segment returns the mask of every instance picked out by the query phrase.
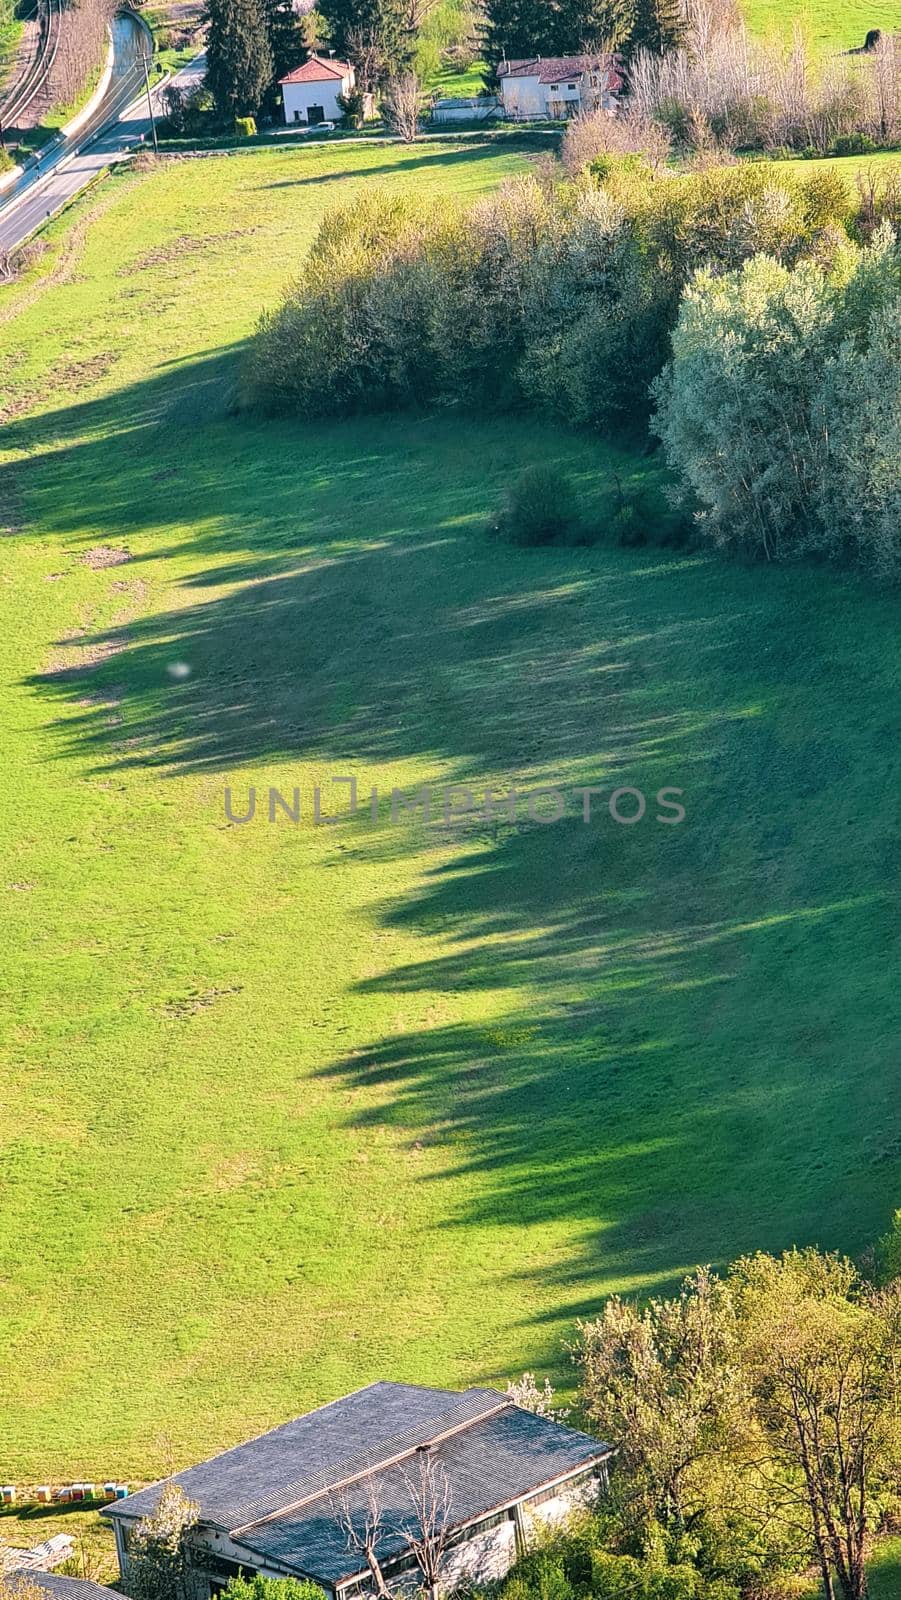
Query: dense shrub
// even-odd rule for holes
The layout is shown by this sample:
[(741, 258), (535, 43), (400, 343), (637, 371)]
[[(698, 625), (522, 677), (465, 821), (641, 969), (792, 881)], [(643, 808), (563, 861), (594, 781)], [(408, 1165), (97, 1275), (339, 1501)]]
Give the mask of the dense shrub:
[(901, 429), (901, 260), (894, 235), (885, 225), (868, 250), (848, 245), (830, 271), (806, 261), (791, 270), (770, 257), (755, 257), (739, 270), (716, 278), (710, 271), (699, 272), (686, 292), (673, 338), (673, 359), (655, 386), (658, 403), (657, 427), (669, 460), (699, 502), (702, 527), (716, 543), (735, 545), (752, 554), (775, 559), (803, 549), (855, 560), (885, 576), (901, 567)]
[(683, 286), (700, 261), (732, 268), (761, 248), (790, 264), (804, 255), (831, 254), (845, 236), (854, 202), (842, 182), (829, 174), (776, 180), (766, 168), (746, 166), (698, 173), (656, 175), (632, 155), (606, 155), (602, 184), (555, 185), (529, 177), (512, 182), (466, 212), (399, 195), (371, 193), (325, 219), (303, 278), (289, 289), (280, 308), (263, 319), (247, 368), (247, 393), (255, 403), (327, 415), (432, 402), (487, 406), (540, 405), (571, 421), (608, 430), (635, 426), (649, 414), (649, 386), (666, 361)]
[(632, 153), (640, 155), (651, 167), (658, 168), (665, 163), (671, 151), (671, 138), (660, 121), (633, 112), (627, 107), (622, 114), (612, 117), (605, 111), (592, 111), (579, 116), (568, 123), (561, 148), (561, 159), (565, 170), (572, 176), (576, 176), (594, 163), (601, 156)]
[[(246, 396), (256, 405), (323, 415), (431, 404), (500, 408), (531, 405), (609, 434), (646, 424), (654, 393), (667, 457), (700, 510), (699, 529), (717, 542), (773, 558), (803, 550), (858, 562), (885, 576), (899, 565), (898, 466), (898, 251), (885, 216), (897, 213), (901, 188), (896, 174), (866, 175), (856, 196), (833, 170), (779, 174), (763, 163), (655, 173), (631, 152), (601, 155), (601, 182), (554, 183), (531, 177), (514, 181), (467, 211), (388, 192), (371, 192), (326, 218), (302, 278), (260, 325), (245, 371)], [(542, 529), (537, 498), (535, 521), (521, 526), (506, 512), (508, 535), (531, 543), (561, 537), (559, 518)], [(619, 531), (625, 543), (641, 534), (634, 508)]]
[(235, 133), (240, 138), (247, 138), (255, 136), (257, 132), (257, 126), (255, 118), (251, 116), (243, 116), (235, 118)]
[(325, 1594), (322, 1588), (311, 1580), (300, 1580), (293, 1578), (271, 1578), (258, 1573), (251, 1576), (231, 1577), (223, 1592), (225, 1600), (325, 1600)]
[(246, 370), (247, 393), (253, 401), (271, 410), (299, 410), (312, 416), (382, 409), (432, 396), (428, 292), (429, 260), (426, 244), (438, 249), (443, 223), (435, 210), (405, 194), (373, 192), (325, 217), (302, 278), (290, 287), (281, 307), (262, 318)]
[(738, 1600), (739, 1590), (726, 1579), (706, 1577), (691, 1561), (669, 1561), (660, 1547), (635, 1556), (608, 1548), (605, 1541), (615, 1534), (601, 1516), (587, 1516), (575, 1519), (572, 1525), (521, 1557), (499, 1588), (497, 1600)]
[(522, 471), (508, 489), (503, 502), (491, 522), (491, 532), (514, 543), (529, 546), (576, 542), (580, 531), (580, 515), (577, 499), (571, 483), (564, 473), (555, 467), (538, 464)]

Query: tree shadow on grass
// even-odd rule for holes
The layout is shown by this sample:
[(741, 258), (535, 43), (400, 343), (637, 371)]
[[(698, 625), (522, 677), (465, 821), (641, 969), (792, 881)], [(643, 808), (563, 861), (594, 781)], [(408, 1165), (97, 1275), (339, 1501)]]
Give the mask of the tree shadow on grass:
[[(572, 801), (560, 822), (471, 818), (449, 827), (405, 820), (373, 828), (362, 815), (333, 829), (334, 856), (365, 866), (409, 856), (408, 892), (370, 908), (380, 930), (422, 937), (422, 960), (377, 968), (357, 985), (362, 995), (397, 997), (409, 1022), (322, 1070), (347, 1086), (379, 1086), (379, 1104), (357, 1120), (387, 1122), (447, 1152), (432, 1180), (459, 1178), (448, 1229), (499, 1227), (511, 1238), (510, 1274), (540, 1285), (532, 1321), (544, 1347), (613, 1285), (656, 1287), (696, 1262), (807, 1239), (855, 1250), (875, 1235), (895, 1200), (901, 1133), (892, 1040), (898, 1035), (891, 955), (898, 934), (886, 888), (898, 866), (890, 765), (871, 758), (889, 735), (892, 625), (889, 608), (822, 575), (736, 570), (696, 556), (610, 550), (516, 551), (489, 543), (480, 527), (486, 505), (521, 459), (553, 455), (588, 484), (602, 451), (539, 426), (414, 417), (318, 426), (228, 419), (216, 405), (234, 363), (227, 355), (42, 421), (56, 450), (21, 466), (45, 530), (73, 525), (65, 485), (80, 486), (84, 540), (125, 540), (138, 575), (179, 562), (179, 602), (85, 635), (82, 665), (32, 676), (31, 688), (59, 707), (58, 744), (106, 771), (138, 766), (252, 784), (256, 764), (285, 763), (285, 791), (313, 766), (374, 782), (394, 763), (483, 795), (485, 788), (634, 784), (648, 796), (648, 813), (635, 827), (616, 824), (600, 799), (588, 825)], [(663, 785), (685, 790), (686, 822), (659, 824), (653, 796)], [(101, 702), (115, 690), (125, 724), (112, 733)], [(848, 605), (866, 610), (866, 627), (847, 627)], [(192, 669), (175, 685), (166, 669), (178, 660)]]
[[(579, 821), (477, 834), (470, 852), (421, 875), (420, 891), (382, 908), (382, 924), (439, 936), (445, 952), (362, 981), (362, 992), (406, 999), (435, 1020), (380, 1038), (322, 1070), (329, 1078), (379, 1090), (377, 1108), (359, 1114), (361, 1126), (384, 1118), (448, 1152), (433, 1182), (453, 1176), (460, 1203), (447, 1228), (510, 1230), (512, 1276), (540, 1283), (545, 1309), (529, 1317), (558, 1340), (576, 1317), (595, 1313), (603, 1289), (659, 1290), (698, 1262), (724, 1263), (742, 1252), (806, 1242), (855, 1250), (871, 1242), (894, 1203), (899, 1131), (891, 1040), (899, 1008), (877, 970), (892, 938), (890, 906), (872, 879), (850, 895), (814, 869), (815, 840), (798, 830), (793, 849), (808, 852), (803, 890), (781, 883), (765, 833), (725, 851), (719, 809), (710, 803), (681, 829), (619, 829), (602, 814), (590, 829)], [(465, 1020), (444, 1022), (449, 995)]]
[[(491, 140), (457, 148), (449, 148), (438, 145), (421, 145), (406, 155), (365, 167), (351, 168), (345, 173), (329, 174), (331, 178), (349, 182), (405, 172), (413, 172), (428, 168), (476, 168), (485, 160), (496, 161), (499, 151), (505, 154), (525, 154), (537, 158), (555, 145), (559, 136), (551, 134), (546, 141), (536, 144), (534, 138), (499, 143)], [(318, 173), (261, 184), (260, 189), (292, 188), (312, 184), (322, 184), (322, 174)]]

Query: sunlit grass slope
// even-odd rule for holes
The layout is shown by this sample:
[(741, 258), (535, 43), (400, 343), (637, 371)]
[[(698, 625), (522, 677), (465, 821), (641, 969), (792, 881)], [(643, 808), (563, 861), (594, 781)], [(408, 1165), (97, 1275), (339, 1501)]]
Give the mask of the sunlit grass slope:
[[(258, 314), (302, 263), (325, 205), (376, 180), (473, 195), (524, 164), (509, 145), (262, 153), (174, 163), (100, 186), (58, 230), (40, 278), (4, 292), (0, 338), (5, 409), (1, 607), (4, 974), (0, 1084), (0, 1397), (3, 1481), (68, 1474), (143, 1476), (194, 1458), (381, 1374), (449, 1385), (500, 1381), (530, 1365), (567, 1377), (560, 1342), (608, 1290), (661, 1287), (693, 1264), (801, 1239), (857, 1251), (882, 1229), (898, 1196), (897, 965), (897, 600), (831, 572), (749, 569), (657, 548), (524, 551), (489, 543), (483, 520), (511, 475), (537, 458), (561, 464), (600, 518), (614, 472), (628, 485), (653, 465), (533, 420), (397, 417), (321, 426), (232, 415), (234, 366)], [(312, 786), (332, 813), (342, 774), (370, 787), (594, 785), (642, 788), (650, 813), (633, 827), (569, 807), (563, 820), (423, 825), (415, 816), (314, 825)], [(265, 820), (267, 785), (301, 790), (301, 823)], [(685, 824), (658, 825), (653, 795), (664, 784), (684, 789)], [(227, 784), (239, 809), (256, 785), (258, 817), (237, 826), (223, 812)]]

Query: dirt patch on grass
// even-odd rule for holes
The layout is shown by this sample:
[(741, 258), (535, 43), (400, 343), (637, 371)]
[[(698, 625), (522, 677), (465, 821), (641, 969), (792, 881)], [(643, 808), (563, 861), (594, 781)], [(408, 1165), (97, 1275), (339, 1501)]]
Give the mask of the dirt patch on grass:
[(115, 580), (110, 585), (111, 592), (121, 595), (126, 595), (135, 607), (139, 605), (146, 597), (149, 591), (149, 583), (145, 580), (137, 578), (128, 580)]
[(210, 246), (231, 241), (256, 230), (250, 229), (236, 229), (225, 232), (202, 235), (182, 235), (164, 244), (147, 251), (119, 269), (118, 276), (129, 276), (135, 271), (142, 271), (172, 263), (182, 261), (186, 258), (208, 250)]
[(38, 382), (26, 385), (0, 408), (0, 420), (5, 421), (13, 420), (31, 411), (37, 401), (47, 394), (61, 391), (76, 392), (106, 375), (118, 358), (117, 352), (105, 351), (82, 360), (60, 361), (50, 366)]
[(41, 676), (62, 679), (77, 680), (82, 674), (122, 651), (125, 645), (121, 642), (101, 641), (91, 644), (77, 644), (78, 633), (74, 631), (61, 641), (61, 645), (54, 650)]
[(212, 987), (205, 990), (193, 992), (187, 996), (167, 1003), (163, 1008), (163, 1014), (171, 1019), (181, 1020), (211, 1008), (224, 998), (241, 992), (242, 986), (231, 986), (227, 987)]
[(81, 563), (94, 570), (100, 570), (121, 565), (131, 560), (130, 552), (123, 548), (101, 545), (88, 550), (79, 558)]

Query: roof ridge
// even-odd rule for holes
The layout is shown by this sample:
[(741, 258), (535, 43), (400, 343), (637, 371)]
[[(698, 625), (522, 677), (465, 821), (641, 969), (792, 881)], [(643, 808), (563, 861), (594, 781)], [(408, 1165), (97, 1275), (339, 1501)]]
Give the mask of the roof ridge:
[(510, 1397), (496, 1390), (473, 1388), (464, 1392), (457, 1405), (388, 1439), (381, 1445), (361, 1451), (330, 1468), (318, 1469), (301, 1477), (282, 1491), (278, 1505), (271, 1505), (271, 1497), (263, 1497), (236, 1507), (230, 1519), (229, 1534), (232, 1538), (278, 1516), (293, 1510), (340, 1486), (345, 1486), (412, 1453), (423, 1445), (436, 1442), (511, 1405)]

